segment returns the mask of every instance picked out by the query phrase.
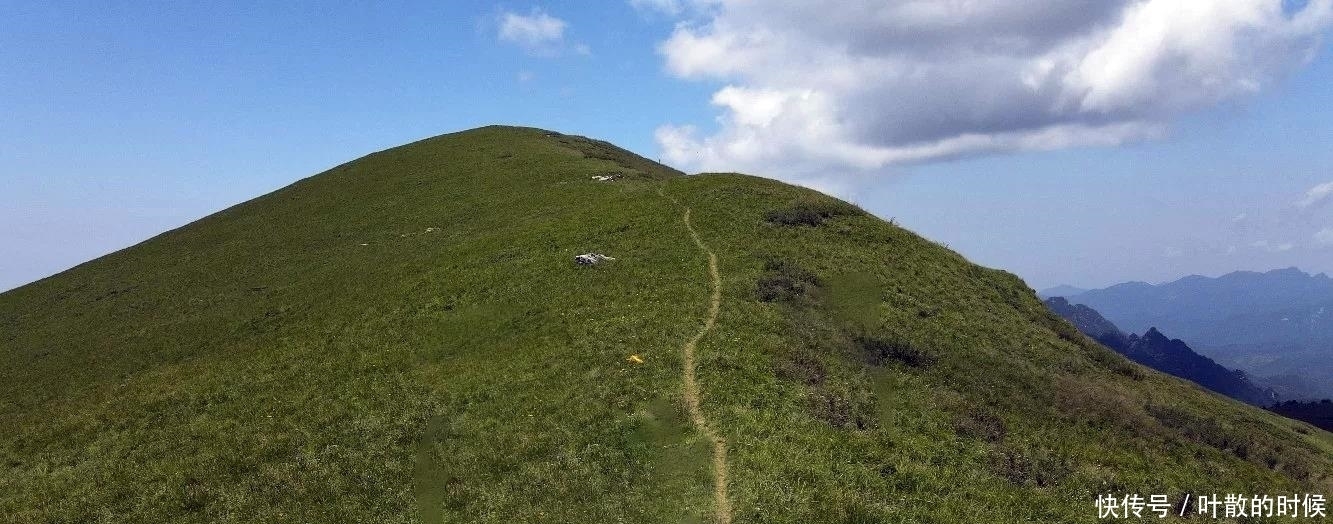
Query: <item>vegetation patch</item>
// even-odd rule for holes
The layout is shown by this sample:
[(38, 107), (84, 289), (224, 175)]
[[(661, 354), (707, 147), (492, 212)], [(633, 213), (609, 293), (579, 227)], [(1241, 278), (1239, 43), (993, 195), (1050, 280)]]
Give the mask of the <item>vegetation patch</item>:
[(815, 357), (804, 352), (800, 353), (784, 361), (778, 371), (779, 377), (809, 386), (819, 386), (825, 383), (828, 373), (824, 365)]
[(1069, 419), (1083, 421), (1102, 428), (1123, 427), (1133, 430), (1151, 422), (1144, 413), (1140, 405), (1124, 392), (1112, 386), (1092, 381), (1063, 376), (1058, 376), (1055, 385), (1054, 398), (1057, 411)]
[(812, 389), (807, 401), (809, 413), (816, 418), (838, 428), (862, 430), (871, 429), (877, 426), (873, 409), (873, 403), (868, 390), (854, 387), (856, 383), (848, 382), (843, 384), (851, 387), (844, 388), (834, 387), (826, 383), (821, 387)]
[(1066, 478), (1075, 470), (1069, 458), (1052, 450), (1040, 447), (1030, 449), (1003, 447), (993, 451), (989, 457), (989, 465), (993, 473), (1018, 486), (1033, 487), (1051, 487)]
[(805, 298), (811, 298), (820, 283), (818, 277), (811, 272), (795, 264), (785, 260), (769, 258), (764, 264), (764, 272), (756, 282), (756, 297), (763, 302), (793, 302)]
[(998, 443), (1003, 441), (1007, 433), (1007, 429), (1003, 420), (990, 411), (980, 408), (971, 408), (962, 413), (955, 416), (953, 422), (955, 433), (961, 437), (981, 440), (990, 443)]
[(795, 201), (790, 206), (768, 211), (765, 215), (765, 220), (770, 223), (782, 226), (806, 226), (815, 227), (830, 219), (842, 216), (861, 216), (865, 212), (850, 204), (832, 199), (820, 199), (808, 198)]
[(878, 366), (883, 365), (889, 362), (896, 362), (912, 368), (924, 369), (934, 366), (938, 361), (938, 357), (934, 352), (914, 346), (902, 340), (865, 335), (859, 335), (854, 340), (870, 364)]
[(1163, 426), (1173, 430), (1185, 439), (1217, 449), (1271, 470), (1282, 471), (1298, 479), (1310, 478), (1313, 473), (1309, 466), (1314, 459), (1312, 451), (1303, 447), (1285, 446), (1271, 441), (1257, 430), (1244, 427), (1227, 427), (1210, 417), (1205, 417), (1180, 408), (1163, 405), (1148, 405), (1145, 410)]
[(835, 428), (853, 430), (868, 430), (878, 426), (874, 396), (863, 372), (863, 363), (858, 359), (844, 358), (852, 352), (852, 343), (836, 319), (836, 308), (827, 303), (835, 300), (825, 288), (825, 281), (800, 265), (785, 259), (770, 257), (764, 261), (764, 270), (756, 283), (756, 294), (760, 301), (786, 304), (782, 310), (788, 322), (788, 333), (800, 343), (778, 362), (777, 376), (804, 385), (804, 408), (808, 415)]

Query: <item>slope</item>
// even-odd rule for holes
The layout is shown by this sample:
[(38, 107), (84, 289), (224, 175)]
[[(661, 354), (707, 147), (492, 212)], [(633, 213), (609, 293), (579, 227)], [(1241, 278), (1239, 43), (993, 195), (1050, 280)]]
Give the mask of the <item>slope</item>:
[[(433, 522), (763, 522), (1094, 521), (1097, 493), (1329, 492), (1333, 436), (1220, 397), (1131, 363), (1095, 344), (1043, 307), (1030, 289), (1010, 274), (978, 267), (946, 249), (821, 194), (760, 178), (725, 173), (686, 177), (605, 143), (532, 129), (492, 127), (442, 136), (376, 153), (127, 249), (0, 296), (0, 415), (12, 424), (0, 425), (0, 516), (9, 521), (295, 522), (316, 521)], [(692, 424), (683, 372), (695, 373), (699, 413), (717, 439)], [(715, 502), (717, 441), (724, 442), (726, 505)], [(710, 258), (715, 258), (719, 288), (716, 321), (696, 339), (711, 310)], [(592, 250), (618, 260), (581, 268), (570, 257)], [(590, 179), (611, 172), (623, 176), (607, 183)], [(693, 366), (681, 348), (694, 340)]]

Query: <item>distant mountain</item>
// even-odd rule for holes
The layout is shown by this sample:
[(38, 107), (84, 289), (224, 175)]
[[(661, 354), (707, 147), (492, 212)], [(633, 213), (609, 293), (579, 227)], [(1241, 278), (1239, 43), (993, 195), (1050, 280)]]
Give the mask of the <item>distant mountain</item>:
[(1047, 307), (1071, 323), (1086, 335), (1136, 362), (1171, 375), (1189, 380), (1218, 393), (1255, 405), (1266, 406), (1277, 402), (1277, 397), (1273, 390), (1261, 387), (1253, 383), (1244, 372), (1228, 369), (1208, 358), (1197, 353), (1181, 340), (1168, 338), (1155, 328), (1149, 328), (1142, 337), (1134, 334), (1127, 335), (1094, 309), (1082, 304), (1071, 304), (1066, 298), (1055, 297), (1044, 300)]
[(1155, 326), (1200, 346), (1252, 343), (1300, 343), (1333, 342), (1333, 279), (1324, 274), (1311, 275), (1292, 267), (1263, 273), (1240, 271), (1213, 278), (1193, 275), (1168, 283), (1154, 285), (1141, 282), (1130, 282), (1067, 296), (1071, 301), (1093, 307), (1119, 326), (1134, 332), (1140, 332)]
[(1333, 431), (1333, 400), (1325, 399), (1315, 402), (1308, 402), (1288, 401), (1269, 407), (1270, 411), (1295, 419), (1304, 421), (1327, 431)]
[(1106, 319), (1097, 311), (1083, 304), (1072, 304), (1066, 299), (1062, 297), (1053, 297), (1045, 300), (1044, 304), (1051, 310), (1074, 325), (1079, 331), (1109, 347), (1118, 351), (1128, 343), (1128, 338), (1116, 325)]
[(1227, 366), (1243, 369), (1264, 382), (1278, 386), (1286, 398), (1320, 398), (1333, 395), (1333, 279), (1324, 274), (1308, 274), (1294, 267), (1263, 272), (1238, 271), (1215, 278), (1191, 276), (1167, 283), (1155, 285), (1142, 282), (1129, 282), (1065, 297), (1098, 310), (1118, 326), (1138, 333), (1153, 326), (1187, 341), (1193, 348)]
[(1087, 292), (1089, 290), (1068, 285), (1059, 285), (1038, 292), (1038, 296), (1042, 299), (1054, 297), (1064, 297), (1076, 295)]
[(1155, 328), (1150, 328), (1143, 336), (1129, 335), (1127, 347), (1119, 351), (1132, 360), (1175, 376), (1188, 379), (1210, 390), (1256, 405), (1267, 406), (1277, 401), (1276, 395), (1270, 390), (1262, 388), (1251, 382), (1243, 371), (1229, 369), (1194, 351), (1180, 339), (1170, 339)]
[(1201, 351), (1224, 365), (1244, 370), (1264, 383), (1278, 390), (1283, 398), (1311, 400), (1333, 397), (1333, 347), (1323, 344), (1309, 346), (1277, 343), (1260, 344), (1236, 344), (1198, 347)]

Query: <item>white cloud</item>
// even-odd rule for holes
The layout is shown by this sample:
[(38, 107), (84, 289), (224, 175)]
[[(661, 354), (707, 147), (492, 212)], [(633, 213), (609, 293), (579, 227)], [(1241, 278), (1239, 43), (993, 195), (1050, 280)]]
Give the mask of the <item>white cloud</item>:
[(1327, 246), (1333, 246), (1333, 226), (1328, 228), (1325, 228), (1315, 233), (1314, 238), (1317, 244)]
[(1088, 3), (1051, 0), (1021, 0), (965, 2), (852, 0), (846, 2), (710, 0), (663, 1), (631, 0), (631, 4), (687, 17), (659, 47), (668, 72), (680, 78), (722, 81), (711, 102), (720, 112), (717, 131), (703, 134), (690, 125), (663, 125), (656, 133), (666, 159), (688, 168), (706, 170), (753, 170), (792, 177), (838, 169), (873, 170), (884, 166), (990, 153), (1110, 145), (1162, 136), (1177, 114), (1259, 91), (1310, 59), (1333, 15), (1333, 0), (1311, 0), (1301, 8), (1287, 6), (1282, 0), (1237, 0), (1201, 2), (1178, 0), (1112, 0)]
[[(516, 45), (528, 52), (537, 55), (555, 55), (560, 53), (565, 46), (565, 32), (568, 27), (568, 23), (534, 8), (527, 16), (512, 12), (504, 12), (499, 17), (498, 37), (500, 41)], [(582, 49), (581, 54), (587, 54), (587, 45), (577, 43), (576, 50)]]
[(1323, 205), (1333, 199), (1333, 182), (1330, 182), (1317, 185), (1308, 190), (1302, 198), (1296, 202), (1296, 206), (1301, 209), (1312, 209)]

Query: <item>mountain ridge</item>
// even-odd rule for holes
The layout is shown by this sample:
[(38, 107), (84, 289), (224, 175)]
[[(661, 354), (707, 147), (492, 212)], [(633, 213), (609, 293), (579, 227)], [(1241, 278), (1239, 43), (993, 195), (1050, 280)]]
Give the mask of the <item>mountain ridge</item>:
[(1287, 398), (1322, 398), (1333, 395), (1333, 312), (1333, 279), (1322, 273), (1309, 274), (1292, 266), (1263, 272), (1235, 271), (1215, 278), (1192, 276), (1157, 285), (1137, 283), (1120, 284), (1067, 297), (1096, 309), (1116, 324), (1140, 333), (1149, 327), (1157, 327), (1189, 342), (1194, 349), (1230, 367), (1239, 368), (1264, 381), (1282, 385)]
[(1109, 348), (1139, 363), (1157, 370), (1195, 383), (1207, 389), (1232, 398), (1258, 406), (1270, 406), (1279, 400), (1272, 390), (1253, 384), (1244, 373), (1226, 368), (1196, 352), (1181, 340), (1168, 337), (1152, 326), (1142, 335), (1126, 334), (1095, 310), (1083, 304), (1072, 304), (1063, 297), (1046, 298), (1045, 304), (1054, 312), (1069, 321), (1083, 333)]
[[(601, 141), (529, 128), (489, 127), (435, 137), (374, 153), (60, 274), (0, 295), (0, 416), (13, 423), (0, 426), (0, 514), (15, 521), (429, 521), (632, 522), (1094, 521), (1093, 494), (1106, 491), (1148, 493), (1326, 491), (1333, 474), (1333, 435), (1212, 394), (1136, 364), (1094, 343), (1051, 312), (1011, 273), (976, 266), (952, 251), (825, 194), (757, 177), (728, 173), (687, 176)], [(715, 291), (722, 302), (714, 324), (695, 342), (699, 410), (726, 447), (725, 501), (717, 501), (711, 439), (690, 421), (681, 344), (698, 334)], [(615, 258), (589, 267), (574, 263), (573, 256), (591, 251)], [(706, 278), (712, 257), (718, 269), (718, 288)], [(706, 241), (709, 256), (694, 245), (690, 230)]]

